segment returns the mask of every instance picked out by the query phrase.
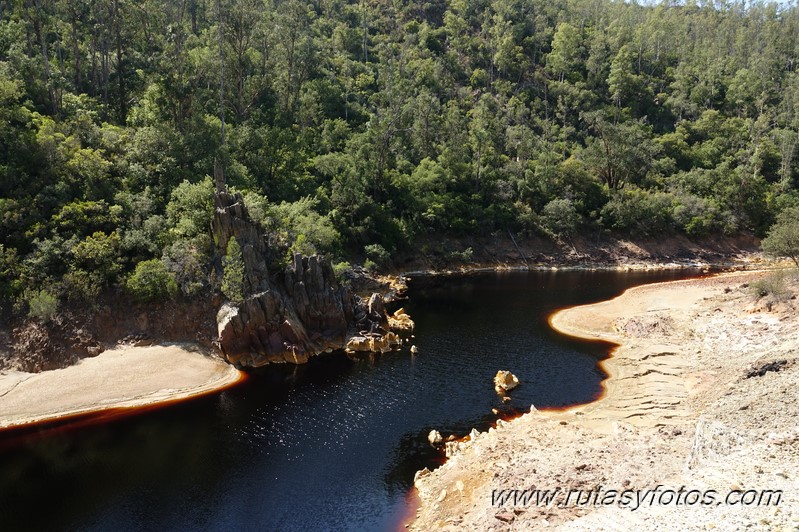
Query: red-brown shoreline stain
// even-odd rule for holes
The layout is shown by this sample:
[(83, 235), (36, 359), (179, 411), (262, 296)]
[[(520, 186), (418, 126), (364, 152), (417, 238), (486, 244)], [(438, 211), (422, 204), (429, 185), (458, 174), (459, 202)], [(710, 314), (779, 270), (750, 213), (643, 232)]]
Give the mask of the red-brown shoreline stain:
[(412, 486), (408, 491), (405, 497), (405, 507), (402, 516), (398, 521), (396, 529), (398, 531), (405, 531), (415, 520), (417, 511), (421, 506), (421, 499), (415, 486)]
[(249, 377), (247, 373), (240, 371), (238, 379), (224, 386), (183, 397), (168, 399), (138, 406), (122, 407), (110, 407), (97, 410), (47, 418), (31, 422), (0, 428), (0, 449), (7, 448), (29, 440), (48, 437), (52, 435), (103, 424), (155, 411), (175, 405), (189, 402), (201, 398), (211, 396), (240, 385), (247, 381)]

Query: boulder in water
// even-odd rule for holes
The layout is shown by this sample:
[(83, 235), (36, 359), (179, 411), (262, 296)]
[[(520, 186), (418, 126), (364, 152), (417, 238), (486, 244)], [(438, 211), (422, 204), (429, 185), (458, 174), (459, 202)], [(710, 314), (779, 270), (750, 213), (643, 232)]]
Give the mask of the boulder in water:
[(509, 371), (501, 370), (497, 372), (494, 378), (494, 384), (495, 390), (500, 394), (513, 389), (519, 385), (519, 379)]

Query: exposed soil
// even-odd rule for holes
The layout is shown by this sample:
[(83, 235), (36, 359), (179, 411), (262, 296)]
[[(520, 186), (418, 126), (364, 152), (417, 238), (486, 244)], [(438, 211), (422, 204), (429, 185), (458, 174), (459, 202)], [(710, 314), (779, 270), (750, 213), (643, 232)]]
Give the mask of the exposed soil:
[[(420, 507), (409, 527), (414, 530), (536, 530), (554, 528), (565, 530), (795, 530), (799, 525), (799, 368), (799, 320), (791, 293), (781, 293), (778, 300), (756, 299), (749, 284), (769, 274), (761, 272), (740, 272), (699, 280), (682, 281), (637, 287), (612, 300), (559, 312), (551, 318), (552, 326), (568, 334), (622, 344), (602, 365), (610, 377), (605, 383), (606, 392), (601, 400), (562, 412), (533, 412), (481, 434), (473, 433), (469, 442), (449, 444), (450, 459), (437, 470), (416, 475)], [(721, 500), (732, 490), (783, 490), (777, 506), (643, 504), (633, 511), (633, 505), (570, 504), (536, 505), (534, 499), (497, 503), (495, 490), (584, 490), (584, 499), (591, 490), (651, 490), (716, 490)], [(796, 293), (799, 288), (795, 279), (789, 292)]]
[[(433, 235), (417, 240), (411, 253), (398, 255), (394, 263), (396, 270), (405, 272), (414, 271), (434, 272), (451, 269), (485, 267), (588, 266), (621, 266), (658, 268), (667, 265), (679, 265), (749, 263), (760, 261), (758, 239), (750, 235), (689, 240), (683, 236), (673, 236), (631, 240), (607, 235), (599, 235), (594, 238), (583, 236), (570, 241), (555, 241), (535, 235), (512, 235), (507, 232), (498, 232), (489, 236), (456, 238)], [(467, 260), (463, 253), (471, 248), (471, 258)]]

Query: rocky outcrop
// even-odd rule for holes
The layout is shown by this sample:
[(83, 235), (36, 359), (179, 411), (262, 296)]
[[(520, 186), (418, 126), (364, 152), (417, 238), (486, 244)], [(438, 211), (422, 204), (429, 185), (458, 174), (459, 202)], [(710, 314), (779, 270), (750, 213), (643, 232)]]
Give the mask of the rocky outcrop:
[(359, 335), (351, 337), (347, 342), (346, 349), (349, 352), (366, 352), (381, 353), (389, 351), (395, 347), (401, 345), (401, 339), (393, 332), (388, 332), (382, 335), (374, 333), (364, 335)]
[(241, 249), (244, 263), (244, 301), (239, 304), (224, 303), (217, 314), (218, 348), (229, 362), (240, 367), (257, 367), (272, 363), (286, 362), (298, 364), (307, 362), (310, 357), (326, 351), (348, 347), (360, 351), (384, 352), (400, 342), (389, 329), (382, 296), (374, 293), (366, 302), (337, 282), (329, 262), (316, 256), (306, 257), (297, 254), (285, 272), (269, 272), (270, 251), (259, 227), (251, 221), (240, 195), (217, 191), (215, 198), (215, 213), (212, 229), (220, 265), (230, 239), (235, 237)]
[(32, 319), (13, 329), (11, 335), (11, 347), (9, 355), (0, 360), (0, 367), (7, 367), (27, 372), (38, 372), (63, 368), (76, 363), (82, 358), (99, 355), (105, 348), (90, 331), (77, 325), (75, 320), (62, 315), (57, 315), (46, 324)]
[(409, 315), (405, 312), (404, 308), (400, 308), (391, 315), (388, 316), (388, 322), (389, 328), (393, 330), (412, 331), (415, 324)]

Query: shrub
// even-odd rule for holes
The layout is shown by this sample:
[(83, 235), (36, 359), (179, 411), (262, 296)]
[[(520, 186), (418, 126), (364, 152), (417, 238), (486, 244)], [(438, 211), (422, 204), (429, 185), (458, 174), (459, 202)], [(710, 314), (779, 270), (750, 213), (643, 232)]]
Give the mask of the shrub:
[(350, 262), (343, 261), (332, 265), (335, 278), (340, 282), (344, 281), (344, 273), (351, 269)]
[(794, 296), (792, 291), (789, 286), (788, 280), (796, 281), (797, 270), (790, 271), (782, 270), (777, 270), (750, 284), (750, 289), (756, 300), (766, 298), (765, 305), (770, 311), (774, 304), (787, 301)]
[(18, 274), (18, 260), (15, 248), (6, 248), (0, 243), (0, 305), (6, 297), (11, 296), (17, 283), (16, 281)]
[(129, 292), (139, 301), (148, 302), (162, 301), (172, 297), (177, 293), (178, 287), (173, 275), (162, 261), (157, 259), (153, 259), (138, 263), (134, 271), (128, 279), (126, 285)]
[(376, 263), (371, 260), (371, 259), (367, 258), (364, 262), (363, 266), (366, 271), (370, 272), (370, 273), (375, 271), (378, 267)]
[(64, 292), (69, 300), (81, 302), (92, 302), (98, 297), (101, 291), (104, 281), (101, 275), (95, 272), (89, 272), (80, 269), (76, 269), (66, 273), (63, 277), (62, 282)]
[(87, 237), (72, 248), (75, 265), (80, 269), (95, 273), (106, 282), (112, 282), (122, 269), (122, 258), (120, 254), (121, 240), (118, 233), (115, 231), (107, 235), (101, 232), (97, 232)]
[(28, 306), (28, 316), (44, 322), (50, 321), (54, 317), (58, 310), (58, 299), (52, 294), (45, 290), (40, 290), (36, 291), (26, 291), (24, 298)]
[[(390, 253), (380, 244), (371, 244), (365, 246), (364, 249), (367, 259), (377, 266), (384, 266), (390, 261)], [(366, 268), (366, 263), (363, 264)]]
[(449, 253), (448, 256), (449, 260), (465, 263), (471, 262), (473, 259), (473, 250), (471, 247), (467, 247), (464, 251), (454, 251)]

